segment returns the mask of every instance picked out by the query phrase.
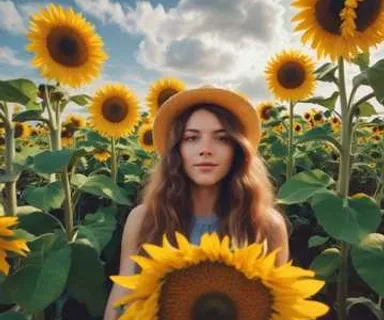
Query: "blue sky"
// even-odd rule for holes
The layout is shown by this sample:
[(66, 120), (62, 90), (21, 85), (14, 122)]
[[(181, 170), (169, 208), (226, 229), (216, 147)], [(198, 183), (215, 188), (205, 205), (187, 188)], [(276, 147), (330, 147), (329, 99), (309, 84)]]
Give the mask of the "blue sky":
[[(91, 94), (99, 87), (108, 82), (123, 82), (137, 93), (143, 105), (146, 93), (151, 83), (163, 76), (174, 76), (186, 82), (188, 88), (204, 85), (213, 85), (231, 88), (244, 92), (255, 102), (272, 98), (267, 89), (263, 76), (263, 71), (268, 60), (273, 54), (283, 49), (294, 48), (303, 50), (314, 57), (314, 52), (300, 43), (299, 35), (293, 32), (290, 20), (294, 13), (289, 0), (160, 0), (143, 1), (129, 0), (124, 1), (110, 0), (61, 0), (54, 3), (70, 6), (83, 13), (85, 17), (95, 25), (98, 33), (102, 36), (109, 58), (100, 77), (80, 90)], [(38, 72), (29, 65), (32, 55), (24, 50), (27, 43), (25, 35), (27, 29), (29, 16), (45, 6), (49, 1), (10, 0), (0, 0), (0, 79), (26, 77), (41, 82)], [(331, 94), (335, 88), (319, 85), (316, 94), (326, 96)], [(373, 53), (373, 61), (384, 57), (384, 47), (380, 46)], [(358, 70), (351, 65), (347, 70), (347, 77), (350, 81)], [(68, 111), (83, 112), (77, 106), (70, 106)], [(383, 111), (382, 106), (377, 106), (379, 111)], [(305, 109), (299, 106), (298, 111)]]

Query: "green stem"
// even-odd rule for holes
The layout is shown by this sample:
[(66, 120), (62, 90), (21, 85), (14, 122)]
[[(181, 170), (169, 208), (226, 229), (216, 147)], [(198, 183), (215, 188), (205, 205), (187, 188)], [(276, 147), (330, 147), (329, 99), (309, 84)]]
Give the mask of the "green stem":
[[(341, 128), (342, 126), (341, 141), (342, 151), (340, 155), (340, 161), (337, 190), (340, 197), (345, 198), (348, 196), (349, 191), (351, 152), (351, 123), (348, 116), (348, 105), (346, 93), (345, 80), (344, 61), (342, 57), (340, 57), (338, 62), (339, 80), (339, 85), (342, 121)], [(338, 320), (347, 320), (346, 305), (346, 300), (348, 292), (348, 262), (349, 246), (346, 242), (342, 241), (341, 246), (341, 269), (338, 278), (337, 291), (338, 313)]]
[(288, 141), (288, 155), (286, 173), (286, 180), (288, 180), (293, 176), (294, 172), (294, 161), (293, 156), (294, 150), (293, 141), (294, 127), (293, 129), (294, 123), (294, 115), (293, 111), (294, 107), (294, 104), (291, 100), (290, 104), (289, 115), (289, 128), (288, 134), (289, 132)]
[(113, 138), (111, 138), (111, 176), (112, 178), (116, 183), (117, 179), (117, 162), (116, 145), (116, 140)]
[(352, 106), (348, 109), (348, 120), (351, 124), (353, 119), (353, 118), (356, 113), (359, 106), (363, 103), (369, 100), (375, 96), (375, 94), (373, 93), (371, 93), (364, 96), (357, 101), (356, 103), (352, 104), (351, 100), (348, 104)]
[(382, 302), (382, 298), (380, 295), (378, 298), (378, 307), (380, 311), (381, 309)]
[(380, 207), (384, 192), (384, 161), (381, 170), (381, 175), (378, 181), (377, 187), (374, 194), (374, 198), (379, 207)]
[(68, 173), (68, 169), (65, 169), (63, 173), (61, 174), (63, 186), (64, 188), (65, 198), (64, 202), (65, 222), (65, 228), (67, 233), (67, 237), (68, 241), (71, 241), (73, 237), (74, 226), (73, 221), (73, 212), (72, 201), (70, 183)]
[(6, 175), (12, 180), (5, 183), (5, 187), (8, 200), (7, 205), (7, 215), (14, 216), (16, 215), (17, 207), (17, 199), (16, 180), (17, 182), (16, 174), (14, 171), (14, 167), (13, 163), (15, 156), (15, 137), (14, 139), (15, 127), (12, 121), (12, 116), (6, 103), (4, 103), (5, 119), (7, 120), (4, 122), (5, 128), (5, 138), (6, 142), (5, 161), (5, 165)]

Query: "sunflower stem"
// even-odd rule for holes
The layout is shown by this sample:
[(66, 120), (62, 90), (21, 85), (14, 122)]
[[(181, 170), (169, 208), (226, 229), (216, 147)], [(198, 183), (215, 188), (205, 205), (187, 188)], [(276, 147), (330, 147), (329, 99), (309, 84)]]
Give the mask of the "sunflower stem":
[[(337, 191), (340, 197), (345, 198), (348, 196), (349, 190), (351, 159), (351, 126), (352, 124), (349, 118), (347, 97), (346, 93), (345, 78), (344, 61), (341, 56), (338, 61), (339, 85), (341, 109), (341, 127), (342, 131), (341, 136), (341, 144), (342, 148), (340, 156), (340, 162), (338, 180)], [(347, 320), (346, 305), (346, 300), (348, 292), (348, 265), (349, 245), (343, 241), (341, 243), (341, 266), (338, 278), (337, 291), (338, 313), (338, 320)]]
[(291, 100), (290, 102), (289, 117), (289, 128), (288, 134), (289, 132), (288, 139), (288, 155), (286, 173), (286, 180), (288, 180), (293, 176), (294, 172), (294, 166), (293, 151), (294, 153), (293, 138), (294, 133), (293, 122), (294, 114), (293, 112), (294, 108), (294, 104)]
[(5, 184), (5, 189), (8, 201), (6, 214), (10, 216), (15, 216), (17, 209), (17, 196), (16, 183), (17, 181), (16, 174), (14, 171), (14, 167), (13, 163), (15, 156), (15, 136), (14, 138), (15, 131), (15, 127), (12, 121), (12, 115), (8, 107), (6, 102), (4, 102), (4, 107), (5, 117), (4, 121), (5, 131), (5, 172), (9, 179)]
[(115, 138), (111, 138), (111, 175), (112, 179), (116, 182), (117, 180), (117, 161), (116, 146), (116, 142)]
[(61, 174), (62, 181), (64, 188), (65, 198), (64, 202), (65, 220), (65, 227), (67, 234), (67, 241), (71, 241), (73, 237), (74, 226), (73, 221), (73, 216), (72, 197), (71, 192), (70, 183), (68, 175), (68, 169), (66, 168)]
[(380, 295), (378, 298), (378, 303), (377, 304), (380, 311), (381, 309), (382, 302), (382, 298)]

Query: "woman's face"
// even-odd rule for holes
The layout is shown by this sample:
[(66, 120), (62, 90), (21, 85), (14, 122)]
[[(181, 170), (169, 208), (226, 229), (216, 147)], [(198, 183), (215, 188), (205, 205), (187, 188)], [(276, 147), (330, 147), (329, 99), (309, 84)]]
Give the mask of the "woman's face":
[(204, 109), (198, 109), (191, 115), (186, 124), (180, 146), (180, 151), (184, 170), (193, 183), (199, 186), (211, 186), (215, 185), (226, 176), (230, 169), (232, 164), (234, 153), (234, 144), (224, 129), (218, 118), (212, 113)]

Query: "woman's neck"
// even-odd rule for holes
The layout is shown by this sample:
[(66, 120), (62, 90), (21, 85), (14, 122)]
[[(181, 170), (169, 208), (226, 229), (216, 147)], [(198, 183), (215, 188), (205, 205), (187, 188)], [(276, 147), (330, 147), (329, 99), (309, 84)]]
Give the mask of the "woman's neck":
[(215, 210), (216, 198), (217, 200), (219, 189), (217, 185), (215, 186), (206, 187), (196, 186), (192, 186), (192, 199), (193, 211), (196, 216), (208, 216), (213, 214)]

